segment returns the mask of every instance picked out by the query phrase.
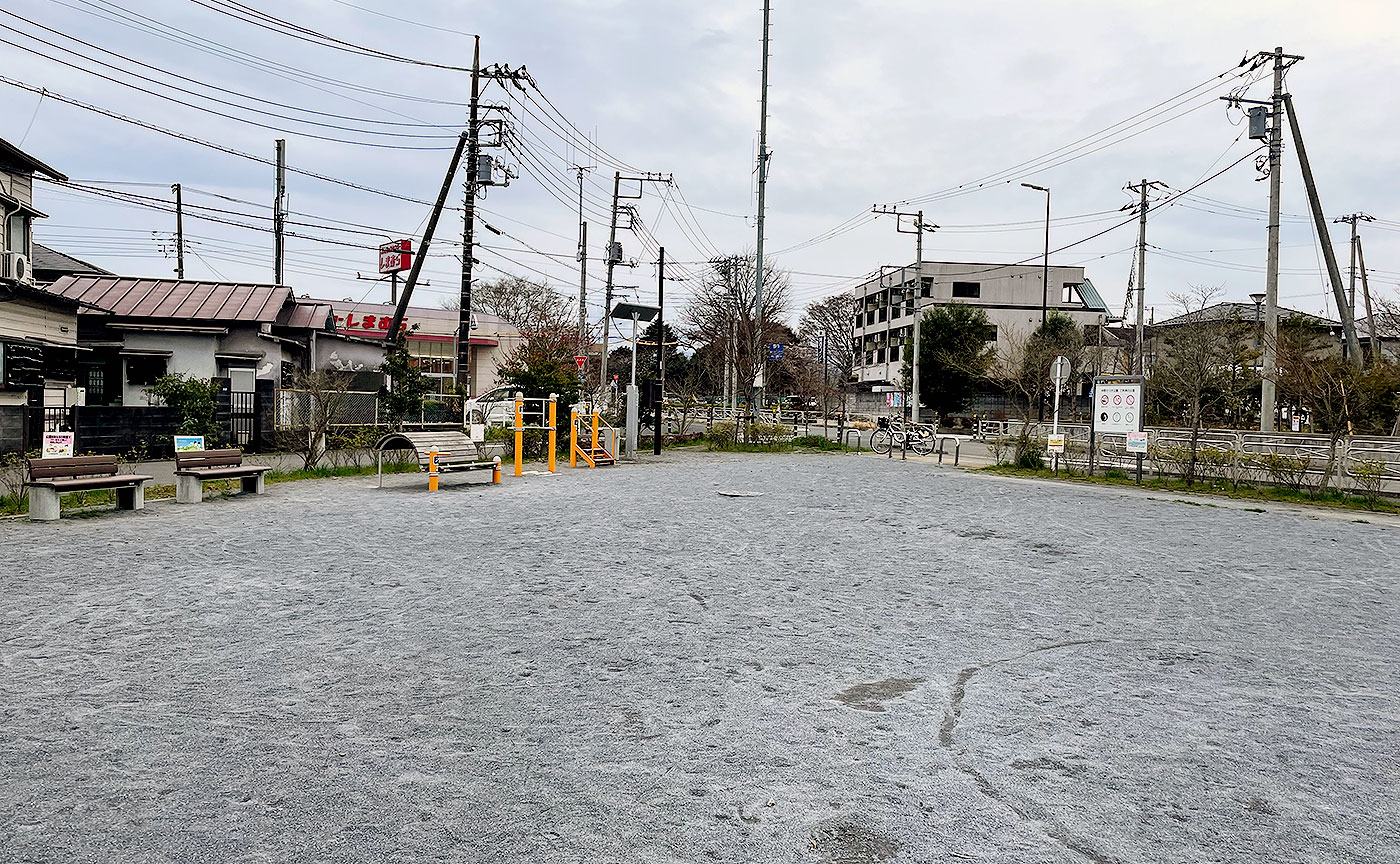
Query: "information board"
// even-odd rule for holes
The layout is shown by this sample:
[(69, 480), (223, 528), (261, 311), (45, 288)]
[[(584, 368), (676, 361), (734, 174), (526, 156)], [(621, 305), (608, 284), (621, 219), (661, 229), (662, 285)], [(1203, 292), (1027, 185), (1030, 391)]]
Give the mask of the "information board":
[(1143, 385), (1141, 380), (1118, 380), (1096, 380), (1094, 390), (1094, 430), (1098, 433), (1114, 433), (1123, 434), (1140, 431), (1142, 427), (1142, 407)]

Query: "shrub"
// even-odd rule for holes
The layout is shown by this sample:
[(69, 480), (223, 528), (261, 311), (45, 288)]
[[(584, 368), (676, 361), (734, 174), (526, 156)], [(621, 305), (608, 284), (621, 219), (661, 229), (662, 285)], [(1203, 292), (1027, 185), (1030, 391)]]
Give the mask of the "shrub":
[(214, 446), (221, 440), (221, 432), (215, 420), (216, 398), (220, 388), (217, 382), (178, 374), (170, 374), (159, 377), (147, 390), (149, 394), (158, 398), (166, 405), (177, 410), (182, 417), (177, 432), (182, 435), (201, 435), (205, 437), (206, 448)]
[(1356, 487), (1361, 492), (1361, 496), (1369, 509), (1375, 510), (1378, 506), (1386, 480), (1386, 464), (1384, 460), (1366, 459), (1357, 460), (1350, 472)]
[(1292, 456), (1271, 452), (1258, 455), (1257, 460), (1274, 484), (1288, 488), (1294, 491), (1300, 491), (1305, 482), (1308, 469), (1311, 463), (1311, 456)]
[(1023, 431), (1015, 440), (1014, 446), (1016, 466), (1025, 469), (1038, 470), (1044, 468), (1045, 443)]

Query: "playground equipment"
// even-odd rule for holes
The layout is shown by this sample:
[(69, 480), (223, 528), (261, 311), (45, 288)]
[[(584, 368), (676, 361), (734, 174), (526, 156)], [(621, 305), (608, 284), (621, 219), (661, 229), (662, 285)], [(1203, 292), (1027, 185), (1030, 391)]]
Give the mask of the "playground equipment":
[[(523, 474), (524, 431), (548, 431), (548, 471), (556, 474), (556, 450), (557, 436), (556, 425), (557, 395), (552, 394), (549, 398), (536, 398), (526, 399), (522, 393), (517, 393), (514, 400), (515, 435), (514, 460), (514, 476), (519, 477)], [(540, 403), (539, 414), (547, 417), (547, 425), (525, 425), (523, 421), (527, 401)]]
[[(570, 467), (577, 467), (578, 458), (582, 457), (589, 467), (615, 464), (616, 444), (618, 437), (617, 430), (601, 419), (601, 414), (596, 405), (589, 403), (582, 403), (571, 410), (571, 448)], [(605, 438), (612, 442), (612, 449), (600, 441), (600, 428)], [(589, 424), (580, 435), (580, 423)], [(584, 437), (587, 446), (580, 446), (580, 437)]]
[(385, 450), (414, 450), (421, 470), (427, 473), (429, 491), (438, 490), (440, 474), (446, 472), (483, 470), (493, 470), (493, 482), (500, 483), (499, 467), (501, 460), (499, 455), (488, 455), (485, 447), (478, 444), (459, 431), (438, 431), (416, 432), (403, 431), (390, 433), (381, 438), (375, 446), (379, 488), (383, 487), (382, 457)]

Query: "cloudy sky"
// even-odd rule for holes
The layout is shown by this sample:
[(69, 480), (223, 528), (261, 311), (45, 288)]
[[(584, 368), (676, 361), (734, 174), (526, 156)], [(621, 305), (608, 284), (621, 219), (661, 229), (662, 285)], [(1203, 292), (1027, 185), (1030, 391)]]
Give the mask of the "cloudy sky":
[[(622, 292), (654, 297), (656, 244), (674, 261), (667, 304), (683, 301), (706, 258), (753, 248), (761, 19), (760, 0), (519, 0), (515, 2), (345, 0), (7, 0), (0, 18), (0, 135), (89, 188), (37, 187), (39, 241), (126, 275), (171, 275), (170, 183), (184, 184), (189, 277), (271, 280), (270, 166), (64, 103), (73, 100), (228, 149), (270, 160), (275, 137), (287, 138), (291, 218), (287, 280), (298, 292), (326, 298), (387, 299), (388, 285), (374, 280), (376, 244), (421, 232), (429, 208), (420, 202), (435, 197), (464, 117), (469, 85), (470, 66), (472, 33), (482, 36), (482, 63), (526, 67), (538, 88), (486, 87), (483, 98), (506, 123), (509, 148), (491, 149), (520, 175), (479, 202), (484, 220), (477, 275), (519, 274), (577, 292), (577, 164), (587, 165), (583, 203), (590, 238), (590, 299), (598, 315), (612, 171), (671, 173), (676, 184), (642, 187), (638, 230), (618, 232), (633, 268), (617, 271)], [(1377, 218), (1363, 230), (1373, 288), (1394, 297), (1400, 280), (1400, 202), (1396, 150), (1399, 11), (1389, 2), (1017, 0), (998, 2), (774, 0), (772, 23), (767, 251), (792, 275), (794, 308), (848, 288), (881, 265), (910, 263), (913, 243), (871, 205), (906, 202), (942, 228), (925, 242), (926, 259), (1011, 263), (1037, 257), (1042, 247), (1044, 198), (1021, 181), (1053, 188), (1053, 263), (1082, 263), (1112, 309), (1121, 310), (1136, 239), (1136, 224), (1123, 226), (1124, 184), (1146, 177), (1179, 191), (1239, 163), (1150, 216), (1147, 303), (1165, 315), (1172, 294), (1191, 284), (1219, 285), (1235, 301), (1262, 290), (1268, 185), (1256, 170), (1241, 115), (1217, 99), (1245, 84), (1252, 98), (1268, 96), (1268, 77), (1237, 68), (1242, 58), (1278, 45), (1305, 58), (1287, 75), (1328, 219), (1361, 210)], [(1284, 161), (1282, 304), (1335, 315), (1291, 142)], [(444, 217), (419, 304), (436, 305), (460, 288), (461, 212)], [(1332, 226), (1341, 266), (1347, 268), (1346, 226)], [(352, 188), (298, 172), (311, 172), (377, 191)], [(304, 29), (295, 36), (262, 12)]]

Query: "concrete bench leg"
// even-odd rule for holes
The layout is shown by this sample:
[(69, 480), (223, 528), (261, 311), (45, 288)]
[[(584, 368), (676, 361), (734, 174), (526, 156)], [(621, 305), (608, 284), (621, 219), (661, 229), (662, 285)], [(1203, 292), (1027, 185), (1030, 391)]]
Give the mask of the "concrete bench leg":
[(55, 490), (42, 487), (31, 487), (29, 491), (29, 520), (34, 521), (51, 521), (58, 520), (60, 516), (60, 494)]
[(176, 497), (177, 503), (187, 504), (198, 503), (202, 502), (202, 481), (199, 477), (178, 475), (176, 479)]
[(254, 476), (242, 478), (242, 492), (248, 494), (262, 494), (264, 491), (264, 477), (262, 472)]
[(118, 508), (124, 510), (144, 510), (144, 484), (138, 484), (133, 486), (116, 489)]

